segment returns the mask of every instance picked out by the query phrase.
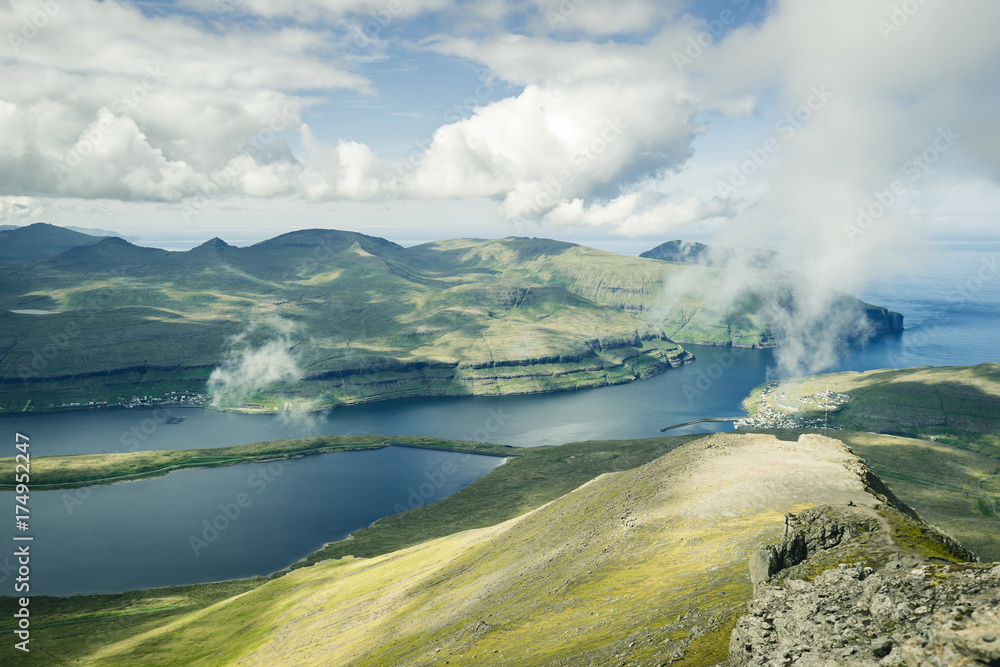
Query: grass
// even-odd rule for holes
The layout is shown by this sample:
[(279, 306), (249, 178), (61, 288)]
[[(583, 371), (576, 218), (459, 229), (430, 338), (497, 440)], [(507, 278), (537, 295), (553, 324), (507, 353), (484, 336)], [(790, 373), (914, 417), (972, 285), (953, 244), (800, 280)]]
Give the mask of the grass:
[[(32, 489), (61, 489), (162, 476), (172, 471), (188, 468), (220, 466), (349, 450), (379, 448), (400, 439), (377, 435), (358, 436), (317, 436), (255, 443), (230, 447), (183, 450), (164, 450), (86, 455), (41, 456), (32, 458)], [(473, 443), (420, 436), (405, 438), (405, 443), (417, 446), (508, 456), (518, 456), (529, 450), (487, 443)], [(0, 459), (0, 478), (13, 480), (15, 464), (14, 457)], [(14, 484), (0, 483), (0, 490), (12, 488)]]
[[(847, 372), (819, 375), (783, 381), (768, 397), (768, 407), (799, 417), (823, 417), (824, 411), (813, 403), (803, 402), (799, 398), (812, 396), (826, 390), (847, 394), (851, 399), (837, 410), (829, 412), (830, 423), (853, 431), (874, 432), (928, 440), (934, 440), (1000, 459), (1000, 363), (985, 363), (966, 367), (923, 367), (895, 370), (876, 370), (863, 373)], [(757, 387), (744, 404), (755, 413), (760, 402), (761, 387)], [(784, 404), (799, 411), (794, 413), (783, 408), (777, 398), (785, 393)]]
[[(698, 436), (679, 436), (635, 441), (598, 441), (515, 450), (520, 456), (446, 499), (383, 519), (295, 565), (296, 569), (317, 561), (351, 554), (360, 557), (378, 556), (440, 536), (500, 523), (543, 505), (603, 473), (637, 467)], [(36, 625), (31, 641), (57, 656), (84, 656), (98, 646), (131, 637), (263, 584), (267, 578), (105, 595), (80, 595), (67, 598), (34, 597), (31, 604)], [(351, 448), (380, 445), (384, 436), (328, 437), (290, 440), (228, 448), (240, 456), (254, 455), (271, 457), (327, 441), (326, 447)], [(80, 465), (93, 457), (61, 456), (33, 458), (33, 480), (47, 474), (48, 460), (64, 462), (63, 470), (72, 474), (101, 474), (107, 467)], [(510, 447), (417, 437), (393, 438), (428, 446), (449, 446), (466, 450), (505, 453)], [(6, 644), (0, 645), (0, 662), (7, 664), (34, 664), (30, 655), (27, 663)], [(186, 459), (206, 450), (185, 450), (172, 453)], [(151, 608), (162, 608), (149, 614), (128, 615)], [(1, 598), (5, 607), (13, 606), (11, 598)], [(72, 624), (41, 628), (54, 622)], [(116, 614), (114, 619), (88, 620)], [(168, 454), (172, 452), (145, 452), (136, 454)], [(158, 465), (164, 460), (152, 459), (149, 464)], [(222, 450), (207, 450), (210, 455)], [(48, 659), (39, 657), (42, 665)]]
[[(916, 510), (921, 517), (955, 538), (978, 555), (985, 562), (1000, 560), (1000, 518), (991, 511), (983, 511), (988, 505), (977, 489), (977, 482), (1000, 472), (1000, 462), (975, 452), (932, 441), (880, 434), (830, 430), (829, 435), (843, 441), (887, 484), (898, 498)], [(816, 433), (812, 430), (770, 430), (754, 431), (768, 433), (791, 440), (804, 433)]]
[[(530, 449), (449, 498), (381, 520), (278, 577), (103, 596), (33, 599), (33, 645), (82, 664), (206, 664), (303, 662), (363, 665), (404, 664), (606, 665), (623, 660), (643, 663), (681, 654), (685, 665), (711, 665), (725, 660), (730, 629), (751, 593), (745, 563), (755, 545), (779, 535), (784, 511), (800, 511), (823, 498), (822, 484), (848, 473), (836, 464), (806, 462), (812, 450), (837, 462), (844, 454), (818, 446), (779, 447), (776, 458), (752, 449), (728, 468), (715, 469), (731, 450), (712, 444), (733, 436), (678, 436), (634, 441), (600, 441)], [(743, 506), (746, 488), (759, 488), (759, 477), (785, 476), (775, 489), (798, 483), (804, 496), (782, 495), (781, 506)], [(802, 466), (815, 466), (818, 483), (801, 484)], [(793, 467), (779, 457), (800, 454), (804, 457)], [(11, 647), (2, 646), (0, 660), (13, 660)], [(49, 661), (38, 654), (16, 664)]]
[[(746, 345), (768, 345), (776, 335), (766, 317), (764, 291), (789, 294), (794, 278), (768, 276), (729, 312), (713, 311), (705, 294), (677, 296), (678, 303), (666, 304), (678, 272), (703, 275), (702, 288), (718, 282), (724, 275), (717, 269), (678, 265), (540, 239), (452, 240), (405, 249), (372, 236), (333, 231), (291, 234), (298, 243), (267, 242), (248, 248), (197, 249), (186, 253), (151, 252), (119, 243), (103, 242), (25, 266), (0, 265), (0, 412), (48, 410), (95, 400), (114, 404), (139, 395), (183, 390), (204, 392), (208, 373), (223, 361), (236, 335), (244, 335), (243, 345), (258, 346), (278, 335), (261, 323), (278, 319), (292, 328), (288, 340), (305, 380), (294, 388), (270, 386), (255, 400), (273, 408), (288, 400), (314, 401), (317, 408), (407, 396), (529, 393), (598, 386), (645, 378), (687, 360), (677, 341)], [(58, 311), (43, 317), (10, 313), (23, 307)], [(236, 392), (220, 399), (228, 407), (241, 401)], [(862, 302), (845, 297), (846, 308), (861, 307)]]
[[(137, 625), (81, 655), (81, 664), (261, 664), (426, 665), (555, 665), (660, 664), (677, 656), (686, 665), (714, 665), (726, 659), (729, 632), (751, 594), (746, 565), (749, 554), (761, 541), (779, 536), (785, 511), (799, 511), (826, 497), (825, 481), (835, 490), (853, 475), (842, 468), (843, 451), (822, 443), (789, 448), (785, 443), (718, 446), (722, 441), (744, 443), (746, 436), (714, 436), (675, 447), (687, 437), (631, 442), (580, 443), (549, 448), (532, 475), (528, 455), (496, 470), (464, 490), (474, 494), (481, 483), (479, 501), (495, 501), (497, 489), (486, 482), (515, 472), (525, 483), (519, 494), (535, 510), (482, 529), (451, 524), (446, 535), (402, 548), (390, 540), (381, 545), (393, 550), (366, 558), (342, 557), (302, 567), (223, 601), (206, 600), (197, 608), (163, 610), (160, 623)], [(579, 457), (587, 457), (596, 470), (610, 471), (542, 505), (545, 495), (525, 494), (529, 487), (539, 491), (564, 475)], [(755, 489), (760, 475), (786, 490), (776, 506), (744, 506), (743, 484)], [(440, 523), (447, 524), (464, 509), (457, 495), (421, 509), (440, 513)], [(803, 473), (789, 468), (788, 455), (822, 481), (789, 488)], [(664, 447), (668, 453), (640, 466)], [(165, 604), (163, 599), (149, 598), (143, 604)], [(717, 465), (736, 474), (719, 476)], [(494, 522), (506, 513), (495, 509)], [(900, 514), (901, 529), (910, 520)]]
[[(823, 411), (814, 404), (800, 399), (828, 390), (849, 395), (848, 402), (828, 415), (830, 424), (846, 428), (850, 432), (830, 431), (833, 436), (843, 439), (906, 502), (931, 523), (948, 532), (986, 561), (1000, 560), (1000, 520), (986, 496), (998, 499), (1000, 490), (1000, 432), (1000, 363), (986, 363), (967, 367), (935, 367), (826, 374), (782, 382), (768, 397), (768, 407), (787, 413), (780, 403), (799, 410), (795, 417), (823, 416)], [(757, 387), (745, 401), (745, 406), (755, 413), (760, 401), (762, 387)]]

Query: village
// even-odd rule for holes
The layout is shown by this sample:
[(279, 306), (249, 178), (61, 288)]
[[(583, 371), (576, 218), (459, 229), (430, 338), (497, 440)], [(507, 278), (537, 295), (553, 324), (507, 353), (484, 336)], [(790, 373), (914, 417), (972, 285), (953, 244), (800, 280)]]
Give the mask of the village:
[(167, 406), (201, 407), (210, 401), (210, 397), (201, 393), (188, 391), (172, 391), (167, 393), (162, 397), (146, 396), (136, 397), (116, 403), (109, 403), (105, 401), (69, 402), (58, 405), (50, 404), (50, 407), (61, 408), (94, 408), (119, 407), (143, 409)]
[[(789, 396), (783, 392), (774, 393), (781, 383), (777, 381), (769, 381), (762, 389), (759, 408), (755, 416), (737, 420), (734, 425), (737, 430), (756, 429), (788, 429), (817, 428), (835, 430), (844, 430), (840, 426), (828, 424), (827, 413), (836, 412), (851, 399), (849, 395), (828, 390), (810, 395), (799, 397), (796, 402), (805, 406), (804, 409), (789, 404)], [(813, 415), (818, 410), (824, 411), (824, 416), (807, 416), (806, 409)], [(793, 415), (800, 412), (800, 418)], [(773, 400), (768, 399), (773, 395)]]

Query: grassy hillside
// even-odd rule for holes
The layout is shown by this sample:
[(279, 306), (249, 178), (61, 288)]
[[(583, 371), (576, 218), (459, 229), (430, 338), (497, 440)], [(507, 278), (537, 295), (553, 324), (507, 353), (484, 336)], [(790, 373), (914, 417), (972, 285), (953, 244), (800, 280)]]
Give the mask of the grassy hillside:
[[(663, 664), (712, 665), (726, 658), (729, 631), (751, 595), (746, 559), (756, 546), (781, 535), (784, 513), (823, 503), (871, 508), (884, 502), (864, 490), (857, 461), (839, 442), (810, 434), (788, 443), (766, 435), (717, 434), (706, 438), (664, 438), (642, 441), (590, 443), (543, 448), (502, 466), (448, 499), (397, 516), (398, 522), (379, 532), (381, 521), (341, 544), (342, 552), (371, 557), (327, 560), (274, 579), (167, 589), (119, 595), (34, 600), (39, 625), (111, 615), (104, 620), (39, 628), (32, 637), (55, 658), (82, 664), (305, 664), (372, 665), (402, 664), (541, 665)], [(911, 537), (911, 546), (940, 554), (903, 515), (882, 509), (885, 524)], [(396, 541), (409, 516), (418, 530), (411, 544)], [(466, 509), (475, 507), (482, 513), (463, 524)], [(436, 539), (424, 530), (429, 524), (444, 532)], [(875, 549), (864, 557), (878, 559)]]
[[(204, 392), (211, 372), (230, 357), (234, 382), (217, 389), (222, 406), (249, 404), (272, 410), (290, 406), (309, 409), (407, 396), (529, 393), (620, 383), (646, 377), (691, 360), (677, 341), (770, 346), (779, 335), (768, 303), (795, 303), (796, 277), (758, 272), (768, 294), (750, 292), (719, 311), (711, 291), (680, 292), (673, 280), (682, 274), (703, 287), (722, 282), (723, 270), (624, 256), (546, 239), (450, 240), (405, 249), (384, 239), (330, 230), (304, 230), (238, 249), (216, 238), (186, 253), (140, 248), (115, 237), (76, 247), (53, 257), (15, 265), (0, 263), (0, 410), (42, 410), (91, 401), (115, 403), (137, 396), (161, 397), (168, 391)], [(841, 294), (835, 307), (868, 319), (876, 329), (893, 326), (885, 312)], [(281, 361), (278, 379), (253, 374), (265, 357)], [(19, 314), (13, 310), (46, 310), (50, 315)]]
[[(1000, 363), (986, 363), (967, 367), (925, 367), (825, 374), (789, 380), (775, 386), (757, 387), (744, 403), (752, 417), (763, 408), (799, 419), (821, 418), (827, 414), (830, 424), (856, 431), (868, 431), (927, 439), (971, 450), (995, 458), (1000, 457)], [(827, 391), (846, 395), (846, 400), (826, 400), (820, 395)]]
[[(800, 420), (822, 417), (827, 411), (830, 425), (855, 431), (850, 433), (830, 432), (850, 445), (903, 498), (923, 516), (956, 537), (986, 560), (1000, 560), (1000, 363), (987, 363), (969, 367), (935, 367), (828, 374), (796, 379), (768, 387), (758, 387), (744, 404), (754, 414), (761, 414), (761, 405), (768, 411)], [(901, 437), (856, 432), (869, 431)], [(826, 391), (844, 396), (826, 396)]]
[(45, 223), (36, 223), (29, 226), (0, 230), (0, 262), (23, 262), (56, 255), (72, 248), (101, 241), (100, 237)]

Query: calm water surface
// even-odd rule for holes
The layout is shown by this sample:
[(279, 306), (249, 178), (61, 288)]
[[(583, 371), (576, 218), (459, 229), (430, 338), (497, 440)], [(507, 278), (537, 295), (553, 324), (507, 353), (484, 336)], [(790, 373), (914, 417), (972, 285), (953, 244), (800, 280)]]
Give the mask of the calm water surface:
[[(284, 567), (321, 546), (398, 509), (450, 459), (457, 469), (434, 493), (441, 498), (491, 470), (501, 459), (388, 447), (379, 451), (320, 455), (284, 463), (284, 471), (258, 495), (250, 480), (260, 470), (250, 466), (176, 472), (162, 478), (90, 489), (88, 498), (78, 505), (64, 492), (32, 492), (34, 592), (64, 594), (86, 591), (110, 591), (265, 574)], [(740, 400), (774, 371), (771, 351), (686, 346), (700, 361), (637, 383), (563, 393), (506, 397), (417, 398), (339, 409), (307, 421), (291, 422), (274, 416), (225, 414), (195, 409), (163, 411), (112, 410), (0, 416), (0, 433), (25, 432), (32, 437), (32, 454), (91, 453), (224, 446), (313, 434), (354, 434), (423, 435), (500, 443), (526, 447), (595, 439), (658, 437), (660, 427), (702, 417), (740, 417)], [(1000, 274), (990, 274), (1000, 252), (1000, 244), (962, 244), (915, 253), (919, 274), (888, 275), (856, 295), (904, 314), (907, 331), (897, 338), (884, 339), (850, 352), (834, 370), (862, 370), (928, 365), (963, 365), (1000, 360)], [(190, 541), (241, 492), (251, 494), (252, 504), (197, 556)], [(9, 563), (0, 559), (0, 594), (12, 594)], [(671, 433), (729, 430), (730, 424), (701, 424)], [(0, 493), (0, 513), (12, 514), (12, 493)], [(180, 425), (164, 424), (171, 415), (187, 417)]]
[[(504, 462), (503, 458), (398, 447), (315, 455), (286, 461), (178, 471), (159, 478), (77, 490), (31, 492), (31, 591), (33, 595), (116, 591), (264, 575), (286, 567), (331, 541), (336, 541), (382, 517), (452, 494)], [(13, 558), (0, 555), (0, 590), (5, 596), (13, 594)], [(0, 514), (14, 516), (13, 493), (0, 493)]]

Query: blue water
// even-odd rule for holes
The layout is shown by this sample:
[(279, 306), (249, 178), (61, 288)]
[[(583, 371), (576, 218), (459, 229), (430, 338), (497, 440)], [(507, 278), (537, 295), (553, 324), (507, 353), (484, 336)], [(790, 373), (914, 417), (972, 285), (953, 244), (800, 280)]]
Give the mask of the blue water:
[(904, 314), (906, 331), (898, 341), (882, 341), (852, 355), (843, 362), (844, 369), (865, 370), (882, 367), (901, 368), (922, 365), (970, 365), (989, 361), (1000, 362), (1000, 242), (960, 242), (927, 247), (908, 254), (912, 264), (908, 271), (890, 274), (872, 282), (856, 294), (862, 299)]
[[(390, 514), (447, 497), (504, 462), (504, 458), (397, 447), (316, 455), (286, 461), (178, 471), (156, 479), (63, 491), (32, 491), (30, 501), (31, 568), (31, 595), (118, 591), (264, 575), (282, 569), (323, 546)], [(0, 594), (12, 595), (16, 564), (12, 547), (0, 555)], [(14, 521), (14, 494), (1, 493), (0, 513)]]
[[(31, 501), (37, 560), (37, 594), (107, 591), (264, 574), (286, 566), (322, 545), (406, 505), (406, 498), (444, 464), (440, 456), (460, 456), (459, 470), (435, 494), (446, 495), (491, 469), (500, 460), (393, 448), (372, 452), (315, 456), (284, 464), (286, 472), (216, 539), (196, 556), (189, 537), (249, 486), (250, 466), (178, 472), (162, 478), (83, 490), (91, 496), (81, 505), (67, 504), (65, 492), (33, 492)], [(350, 434), (425, 435), (528, 447), (596, 439), (658, 437), (660, 427), (702, 417), (740, 417), (740, 400), (775, 371), (771, 351), (686, 346), (698, 357), (698, 362), (634, 384), (551, 394), (503, 397), (416, 398), (338, 409), (307, 422), (290, 422), (274, 416), (224, 414), (194, 409), (163, 411), (112, 410), (0, 416), (0, 433), (22, 432), (32, 436), (32, 454), (91, 453), (224, 446), (320, 433)], [(1000, 272), (995, 273), (1000, 244), (957, 243), (911, 253), (913, 271), (886, 274), (855, 293), (865, 300), (905, 314), (906, 332), (850, 351), (833, 370), (862, 370), (929, 365), (967, 365), (1000, 360)], [(732, 429), (722, 422), (679, 429), (671, 434)], [(0, 493), (0, 514), (12, 515), (12, 493)], [(12, 594), (10, 580), (0, 583), (0, 594)], [(180, 425), (165, 424), (169, 416), (187, 417)], [(8, 564), (0, 557), (0, 578)]]

